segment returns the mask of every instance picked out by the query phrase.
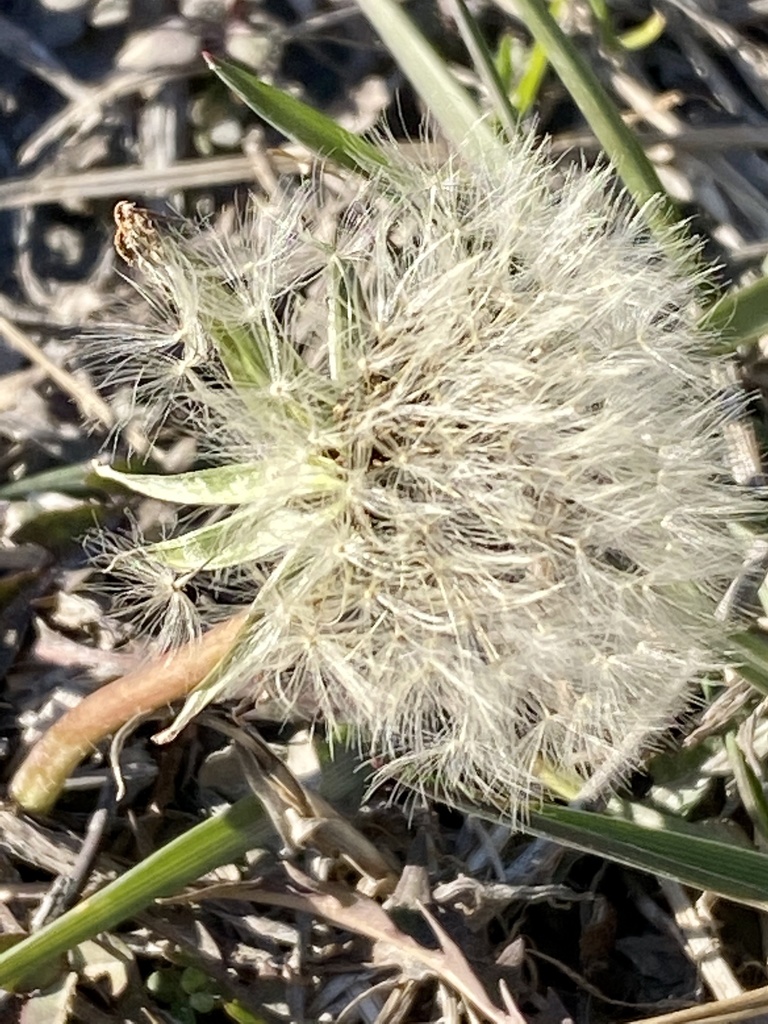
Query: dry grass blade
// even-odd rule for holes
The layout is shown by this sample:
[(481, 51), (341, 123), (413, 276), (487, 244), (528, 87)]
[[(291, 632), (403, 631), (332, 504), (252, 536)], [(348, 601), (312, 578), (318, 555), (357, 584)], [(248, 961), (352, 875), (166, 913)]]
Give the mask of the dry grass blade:
[(734, 997), (743, 994), (743, 989), (726, 959), (723, 948), (710, 917), (703, 909), (694, 905), (680, 884), (666, 879), (661, 879), (660, 884), (667, 900), (674, 913), (676, 922), (683, 935), (686, 953), (697, 968), (710, 991), (720, 999)]
[[(658, 162), (664, 162), (662, 155), (663, 151), (710, 152), (738, 148), (757, 150), (768, 150), (768, 125), (742, 125), (738, 124), (699, 128), (686, 126), (675, 130), (671, 135), (662, 130), (639, 132), (638, 137), (650, 156), (658, 146)], [(596, 136), (588, 130), (562, 132), (552, 138), (549, 150), (555, 155), (577, 150), (597, 151), (600, 147)]]
[[(116, 420), (111, 408), (85, 379), (74, 376), (50, 359), (30, 337), (7, 318), (0, 313), (0, 333), (10, 345), (36, 366), (43, 370), (52, 382), (71, 398), (87, 422), (97, 423), (107, 431), (114, 429)], [(127, 429), (126, 435), (131, 445), (136, 452), (144, 456), (154, 455), (153, 447), (144, 433), (132, 424)]]
[(392, 892), (397, 880), (392, 864), (382, 852), (320, 795), (305, 787), (258, 735), (239, 726), (232, 725), (209, 713), (202, 716), (202, 721), (227, 735), (237, 743), (246, 777), (251, 788), (264, 806), (281, 838), (291, 848), (304, 848), (310, 845), (329, 856), (340, 857), (362, 876), (361, 890), (370, 895), (384, 896)]
[(44, 45), (41, 41), (7, 18), (0, 14), (0, 50), (8, 59), (17, 61), (27, 67), (42, 80), (50, 84), (69, 100), (76, 102), (89, 99), (92, 90), (77, 81)]
[(90, 385), (78, 380), (47, 357), (37, 344), (25, 333), (9, 320), (0, 314), (0, 331), (8, 343), (32, 363), (44, 370), (48, 377), (66, 394), (73, 400), (87, 421), (99, 423), (109, 431), (115, 426), (115, 418), (109, 406)]
[(768, 985), (735, 997), (720, 1000), (704, 1005), (660, 1015), (634, 1020), (630, 1024), (727, 1024), (732, 1021), (753, 1019), (768, 1012)]
[(248, 181), (253, 178), (253, 161), (247, 156), (223, 156), (179, 161), (162, 168), (138, 167), (117, 167), (96, 169), (68, 174), (53, 175), (47, 172), (26, 177), (10, 179), (0, 184), (0, 209), (15, 209), (53, 202), (67, 203), (89, 199), (108, 198), (169, 188), (206, 188)]
[(111, 73), (107, 79), (91, 88), (88, 93), (71, 102), (61, 111), (56, 114), (28, 139), (19, 151), (17, 160), (19, 168), (32, 163), (40, 157), (47, 147), (57, 143), (73, 130), (83, 135), (93, 130), (104, 116), (104, 108), (117, 99), (137, 92), (143, 88), (161, 84), (184, 73), (177, 71), (158, 70), (145, 73), (128, 71)]

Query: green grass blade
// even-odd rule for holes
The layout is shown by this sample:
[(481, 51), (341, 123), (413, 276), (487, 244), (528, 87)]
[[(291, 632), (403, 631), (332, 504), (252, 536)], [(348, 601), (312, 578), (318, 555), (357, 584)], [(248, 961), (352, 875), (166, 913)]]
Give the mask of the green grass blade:
[(464, 0), (449, 0), (449, 5), (473, 64), (486, 89), (496, 115), (510, 137), (517, 131), (518, 115), (504, 86), (493, 56), (489, 50), (477, 23), (467, 8)]
[(383, 171), (395, 173), (384, 151), (361, 137), (340, 127), (331, 119), (284, 92), (259, 80), (254, 74), (231, 61), (205, 54), (205, 59), (213, 72), (256, 113), (288, 137), (338, 165), (366, 176)]
[(255, 797), (246, 797), (220, 815), (202, 823), (171, 842), (62, 916), (0, 955), (0, 987), (13, 990), (25, 982), (32, 982), (39, 971), (55, 962), (58, 957), (81, 942), (99, 933), (110, 929), (140, 912), (158, 898), (178, 893), (187, 885), (214, 868), (237, 859), (250, 849), (263, 845), (274, 834), (271, 825), (264, 817), (260, 804)]
[(660, 38), (666, 27), (666, 17), (655, 10), (648, 18), (636, 27), (621, 34), (618, 38), (620, 45), (628, 51), (635, 51), (647, 48)]
[(681, 222), (673, 202), (667, 197), (655, 170), (636, 138), (623, 122), (616, 107), (589, 66), (579, 53), (570, 39), (560, 28), (542, 0), (495, 0), (497, 5), (514, 16), (521, 17), (537, 42), (541, 45), (554, 69), (591, 127), (627, 189), (639, 207), (645, 211), (649, 226), (664, 242), (668, 243), (668, 228)]
[(519, 114), (523, 116), (530, 112), (537, 99), (546, 75), (549, 64), (545, 51), (537, 41), (532, 46), (526, 62), (524, 70), (514, 91), (512, 101)]
[(768, 331), (768, 277), (764, 277), (754, 283), (726, 294), (707, 311), (700, 321), (700, 327), (704, 330), (716, 333), (719, 339), (714, 343), (715, 350), (726, 351), (733, 351), (738, 345), (751, 340)]
[(374, 27), (385, 45), (419, 94), (447, 139), (470, 161), (486, 164), (505, 159), (505, 147), (487, 122), (482, 120), (480, 110), (450, 72), (445, 63), (408, 17), (401, 5), (393, 0), (357, 0), (358, 6)]
[(42, 471), (7, 483), (0, 487), (0, 500), (15, 500), (24, 499), (36, 493), (48, 491), (56, 491), (72, 496), (88, 496), (104, 492), (105, 486), (96, 476), (92, 459), (86, 462), (72, 464)]
[(607, 26), (610, 26), (610, 14), (606, 0), (588, 0), (589, 5), (595, 18), (599, 26), (603, 29)]
[(508, 94), (512, 91), (514, 70), (513, 49), (514, 42), (513, 36), (509, 33), (504, 33), (499, 40), (495, 62), (496, 70), (505, 93)]
[(725, 738), (726, 748), (733, 772), (734, 778), (743, 804), (763, 842), (768, 841), (768, 803), (761, 781), (755, 773), (742, 751), (735, 733), (731, 731)]
[[(539, 42), (535, 41), (531, 49), (513, 96), (513, 102), (520, 115), (525, 115), (531, 110), (537, 99), (546, 74), (549, 63), (545, 50)], [(555, 0), (550, 5), (550, 12), (553, 18), (557, 19), (565, 5), (565, 0)]]
[(768, 696), (768, 638), (763, 633), (743, 631), (731, 635), (729, 639), (733, 649), (733, 660), (738, 663), (738, 671), (757, 690), (764, 695)]
[(548, 806), (531, 814), (529, 829), (535, 834), (561, 842), (568, 846), (615, 861), (624, 865), (674, 879), (697, 888), (710, 891), (732, 900), (765, 909), (768, 902), (768, 854), (707, 838), (695, 833), (698, 827), (682, 822), (674, 822), (639, 806), (635, 811), (655, 822), (654, 827), (612, 816), (557, 806)]

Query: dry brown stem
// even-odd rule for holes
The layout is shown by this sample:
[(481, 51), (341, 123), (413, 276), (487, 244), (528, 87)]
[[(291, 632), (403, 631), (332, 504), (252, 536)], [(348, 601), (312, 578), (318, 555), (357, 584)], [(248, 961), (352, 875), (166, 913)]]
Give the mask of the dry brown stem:
[(59, 719), (32, 748), (12, 779), (9, 793), (19, 806), (28, 812), (44, 813), (53, 806), (67, 778), (82, 759), (94, 750), (100, 742), (135, 717), (168, 706), (191, 692), (229, 651), (247, 617), (247, 612), (243, 612), (213, 627), (198, 640), (187, 644), (115, 680), (89, 695), (78, 705)]

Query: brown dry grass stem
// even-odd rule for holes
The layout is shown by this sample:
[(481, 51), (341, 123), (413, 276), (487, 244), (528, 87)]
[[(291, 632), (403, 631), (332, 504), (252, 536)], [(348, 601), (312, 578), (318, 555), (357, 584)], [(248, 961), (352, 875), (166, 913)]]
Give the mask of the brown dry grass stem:
[(190, 693), (221, 660), (228, 652), (247, 618), (247, 612), (242, 612), (213, 627), (198, 640), (187, 644), (115, 680), (89, 695), (54, 724), (31, 750), (15, 774), (10, 787), (10, 795), (22, 809), (33, 813), (45, 813), (53, 806), (66, 780), (77, 765), (105, 739), (135, 717), (168, 706)]

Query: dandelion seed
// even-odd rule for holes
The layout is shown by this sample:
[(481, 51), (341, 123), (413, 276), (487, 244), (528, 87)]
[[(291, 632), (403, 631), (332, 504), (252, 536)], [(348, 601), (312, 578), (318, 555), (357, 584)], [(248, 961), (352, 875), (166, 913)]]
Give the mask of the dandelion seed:
[[(200, 637), (203, 628), (225, 617), (231, 611), (233, 598), (238, 589), (220, 578), (219, 573), (208, 571), (203, 563), (193, 570), (179, 571), (153, 555), (151, 545), (147, 545), (135, 520), (129, 519), (128, 529), (123, 533), (92, 532), (87, 538), (86, 547), (93, 563), (101, 572), (100, 581), (95, 585), (109, 600), (112, 614), (121, 619), (130, 621), (134, 629), (152, 639), (159, 651), (169, 651)], [(252, 574), (250, 580), (252, 585), (255, 578)]]
[(117, 617), (130, 620), (139, 631), (157, 639), (161, 650), (165, 650), (197, 638), (201, 630), (201, 615), (186, 590), (192, 574), (181, 574), (148, 555), (137, 525), (134, 521), (126, 535), (94, 533), (88, 538), (87, 546), (94, 564), (101, 569), (103, 576), (101, 590), (111, 598), (111, 611)]
[[(448, 799), (487, 799), (514, 820), (555, 774), (579, 780), (584, 793), (626, 772), (686, 705), (696, 680), (724, 665), (725, 628), (712, 614), (744, 556), (728, 524), (754, 514), (756, 498), (725, 482), (724, 418), (696, 322), (694, 283), (609, 191), (605, 174), (573, 173), (554, 189), (546, 162), (526, 143), (514, 144), (505, 172), (402, 165), (411, 187), (397, 196), (378, 179), (360, 183), (331, 220), (316, 183), (292, 195), (279, 193), (233, 236), (162, 237), (163, 269), (143, 250), (157, 246), (143, 224), (117, 244), (133, 255), (170, 336), (185, 322), (201, 331), (198, 348), (147, 347), (145, 362), (178, 360), (181, 371), (167, 403), (197, 438), (209, 464), (228, 473), (265, 466), (262, 489), (218, 490), (231, 496), (219, 533), (205, 535), (221, 581), (252, 606), (251, 626), (219, 684), (228, 695), (271, 682), (287, 708), (312, 704), (328, 722), (345, 721), (383, 762), (382, 775)], [(120, 357), (128, 367), (131, 340), (119, 337)], [(168, 558), (168, 548), (148, 545), (148, 558)], [(175, 550), (174, 574), (194, 568), (183, 561)], [(180, 604), (171, 616), (193, 615)]]

